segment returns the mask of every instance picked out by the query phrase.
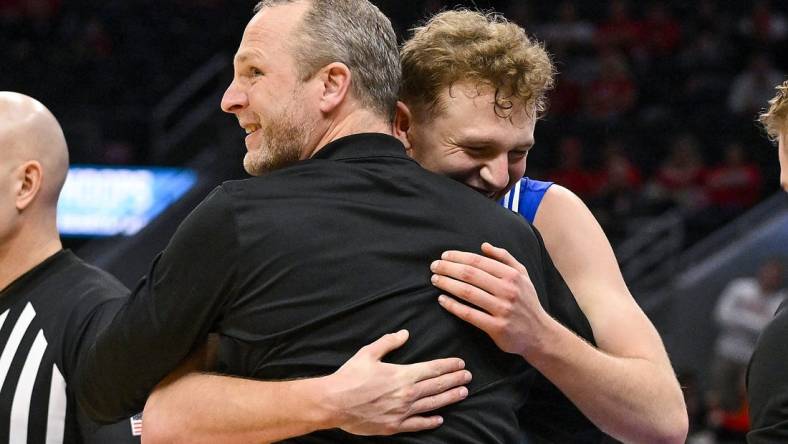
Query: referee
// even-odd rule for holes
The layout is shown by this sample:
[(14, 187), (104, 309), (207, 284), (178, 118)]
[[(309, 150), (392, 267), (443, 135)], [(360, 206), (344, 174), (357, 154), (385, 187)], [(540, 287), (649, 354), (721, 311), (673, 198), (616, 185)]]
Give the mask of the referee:
[(86, 264), (69, 251), (62, 248), (56, 227), (56, 205), (68, 168), (68, 153), (63, 133), (56, 119), (42, 104), (27, 96), (10, 92), (0, 92), (0, 443), (20, 444), (91, 443), (139, 443), (140, 422), (128, 419), (113, 425), (98, 427), (79, 409), (69, 383), (80, 352), (93, 338), (103, 319), (114, 310), (128, 290), (110, 275)]

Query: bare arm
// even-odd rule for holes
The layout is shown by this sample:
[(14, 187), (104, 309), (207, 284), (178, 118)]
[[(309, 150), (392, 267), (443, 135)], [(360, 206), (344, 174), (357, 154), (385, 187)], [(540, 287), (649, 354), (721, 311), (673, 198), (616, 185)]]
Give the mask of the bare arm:
[(597, 347), (592, 346), (549, 316), (539, 304), (525, 268), (506, 251), (486, 244), (482, 249), (486, 257), (469, 253), (449, 252), (432, 266), (437, 278), (434, 284), (448, 293), (482, 308), (478, 310), (447, 297), (441, 297), (440, 302), (447, 310), (487, 332), (503, 350), (521, 355), (558, 387), (593, 422), (604, 432), (625, 442), (683, 442), (687, 434), (688, 421), (682, 393), (656, 329), (635, 302), (625, 285), (612, 250), (601, 228), (583, 203), (572, 192), (554, 185), (547, 193), (537, 213), (535, 224), (543, 236), (546, 247), (558, 270), (567, 283), (592, 327)]
[(421, 415), (467, 397), (467, 389), (461, 385), (470, 382), (470, 375), (461, 359), (450, 358), (409, 365), (395, 365), (381, 362), (383, 356), (404, 344), (409, 339), (406, 330), (395, 334), (386, 335), (362, 349), (333, 374), (323, 377), (286, 381), (258, 381), (196, 372), (205, 366), (204, 352), (193, 355), (159, 385), (148, 399), (144, 412), (143, 443), (250, 443), (271, 442), (330, 428), (340, 428), (350, 433), (361, 435), (385, 435), (436, 428), (442, 423), (442, 417)]

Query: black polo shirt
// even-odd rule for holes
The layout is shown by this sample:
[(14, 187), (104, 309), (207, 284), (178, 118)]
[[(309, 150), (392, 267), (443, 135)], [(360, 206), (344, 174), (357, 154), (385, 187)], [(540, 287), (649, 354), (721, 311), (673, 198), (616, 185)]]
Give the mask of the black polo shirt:
[[(407, 155), (397, 139), (381, 134), (361, 134), (343, 138), (324, 147), (311, 159), (257, 178), (223, 183), (188, 216), (127, 303), (84, 360), (78, 390), (89, 412), (106, 421), (139, 409), (151, 389), (212, 331), (220, 333), (220, 372), (262, 379), (285, 379), (330, 374), (363, 346), (384, 334), (406, 328), (412, 333), (409, 343), (386, 358), (389, 362), (408, 363), (452, 356), (462, 357), (474, 375), (467, 400), (444, 409), (445, 424), (434, 431), (380, 438), (390, 442), (514, 443), (521, 438), (516, 414), (527, 398), (529, 383), (535, 373), (521, 357), (501, 352), (486, 334), (449, 314), (437, 304), (438, 290), (431, 285), (429, 264), (447, 249), (477, 251), (485, 240), (508, 250), (526, 266), (542, 303), (563, 322), (585, 321), (568, 292), (548, 298), (546, 276), (557, 276), (538, 235), (524, 219), (454, 180), (425, 171)], [(292, 442), (372, 442), (378, 438), (349, 436), (339, 431), (322, 431)], [(102, 395), (110, 390), (117, 394), (110, 399)], [(591, 337), (587, 321), (582, 326)]]

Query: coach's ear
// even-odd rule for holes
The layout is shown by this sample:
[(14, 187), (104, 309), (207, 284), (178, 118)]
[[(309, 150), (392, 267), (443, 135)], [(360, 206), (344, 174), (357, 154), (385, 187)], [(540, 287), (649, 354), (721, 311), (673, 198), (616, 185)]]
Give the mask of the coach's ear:
[(411, 145), (409, 138), (409, 133), (412, 115), (410, 110), (405, 103), (401, 101), (397, 101), (396, 110), (392, 131), (393, 135), (402, 142), (407, 151), (410, 155)]
[(339, 62), (334, 62), (323, 67), (318, 74), (318, 78), (321, 84), (320, 109), (323, 113), (331, 113), (344, 103), (348, 95), (352, 77), (350, 69), (344, 64)]

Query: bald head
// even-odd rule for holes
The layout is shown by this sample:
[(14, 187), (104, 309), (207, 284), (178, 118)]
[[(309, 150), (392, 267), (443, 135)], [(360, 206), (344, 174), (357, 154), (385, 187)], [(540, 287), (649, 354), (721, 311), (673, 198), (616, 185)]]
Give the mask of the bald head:
[(57, 120), (47, 108), (35, 99), (19, 93), (0, 91), (0, 168), (4, 175), (10, 174), (28, 162), (35, 161), (41, 165), (41, 183), (37, 198), (43, 206), (54, 208), (66, 176), (68, 167), (68, 153), (64, 134)]

